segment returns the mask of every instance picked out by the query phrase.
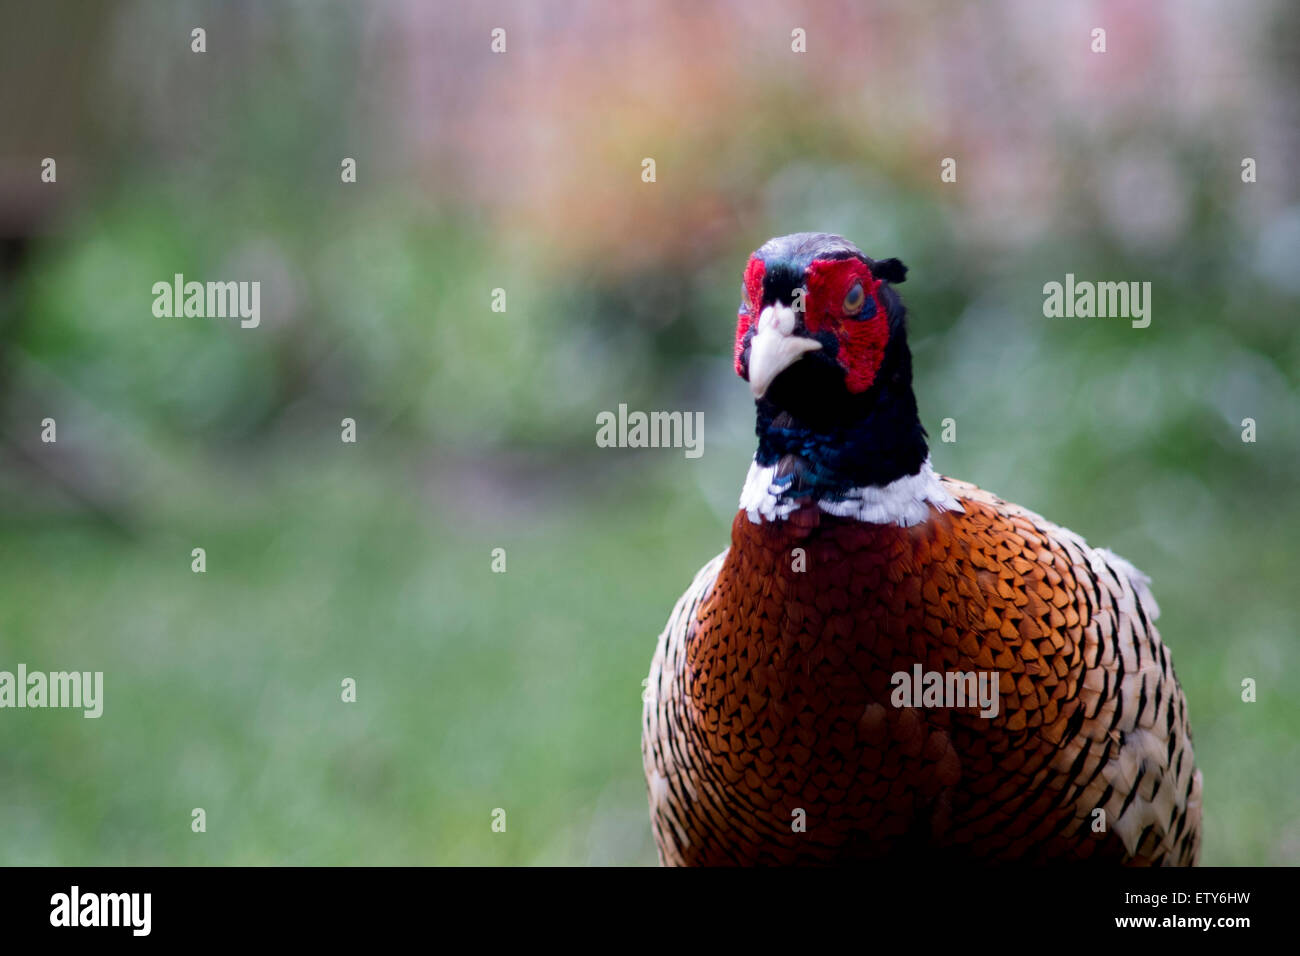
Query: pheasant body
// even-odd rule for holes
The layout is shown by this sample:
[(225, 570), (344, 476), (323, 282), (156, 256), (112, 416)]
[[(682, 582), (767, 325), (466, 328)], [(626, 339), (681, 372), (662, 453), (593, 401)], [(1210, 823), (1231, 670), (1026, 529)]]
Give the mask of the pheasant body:
[[(662, 863), (681, 865), (843, 863), (888, 859), (1000, 862), (1090, 861), (1138, 864), (1192, 864), (1200, 846), (1200, 773), (1195, 769), (1185, 700), (1153, 622), (1158, 612), (1143, 576), (1126, 561), (1031, 513), (969, 485), (936, 476), (910, 446), (914, 405), (883, 392), (911, 388), (899, 307), (879, 279), (868, 290), (889, 319), (889, 340), (859, 393), (834, 388), (853, 379), (830, 368), (786, 376), (822, 349), (753, 342), (767, 328), (814, 337), (825, 331), (807, 318), (775, 317), (761, 307), (782, 298), (761, 287), (747, 287), (746, 303), (758, 321), (738, 337), (737, 364), (759, 397), (759, 451), (732, 527), (732, 546), (703, 568), (676, 606), (652, 662), (643, 720), (643, 752), (654, 831)], [(976, 699), (900, 695), (901, 675), (986, 675), (996, 691), (995, 712)], [(804, 235), (773, 242), (812, 244), (811, 261), (837, 262), (844, 239)], [(894, 437), (863, 458), (867, 474), (838, 466), (852, 457), (862, 429)], [(785, 348), (795, 357), (774, 371), (764, 348)], [(820, 417), (809, 396), (853, 411)], [(880, 420), (880, 409), (902, 409), (903, 424)], [(879, 474), (882, 458), (896, 461), (900, 475)], [(848, 308), (860, 296), (835, 290)]]

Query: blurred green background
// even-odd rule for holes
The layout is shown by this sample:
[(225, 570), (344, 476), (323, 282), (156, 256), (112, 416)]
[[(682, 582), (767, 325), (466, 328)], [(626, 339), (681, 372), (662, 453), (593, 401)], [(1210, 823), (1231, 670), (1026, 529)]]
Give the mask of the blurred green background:
[[(693, 5), (403, 2), (6, 4), (0, 51), (0, 669), (104, 671), (105, 712), (0, 711), (0, 864), (653, 863), (639, 754), (640, 684), (667, 613), (698, 567), (723, 547), (753, 444), (751, 398), (729, 366), (740, 273), (747, 254), (769, 236), (806, 229), (844, 233), (874, 256), (904, 259), (920, 405), (936, 467), (1031, 508), (1126, 556), (1154, 578), (1162, 631), (1188, 695), (1205, 788), (1204, 864), (1300, 862), (1300, 699), (1295, 691), (1300, 459), (1300, 179), (1300, 10), (1286, 3), (1183, 4), (699, 3)], [(705, 411), (705, 454), (596, 448), (595, 415), (618, 407)], [(262, 324), (152, 316), (152, 284), (174, 275), (262, 282)], [(1153, 283), (1153, 322), (1044, 318), (1042, 285), (1066, 276)], [(341, 418), (357, 420), (358, 443), (340, 442)], [(57, 184), (39, 181), (42, 158), (57, 159)], [(940, 183), (942, 158), (957, 159), (958, 182)], [(340, 183), (342, 158), (357, 159), (357, 183)], [(207, 573), (191, 573), (191, 548), (207, 549)], [(1107, 29), (1107, 53), (1090, 52), (1092, 28)], [(357, 703), (340, 702), (342, 678), (357, 679)], [(1258, 703), (1240, 702), (1245, 677), (1259, 681)], [(57, 444), (39, 441), (43, 418), (57, 420)], [(507, 52), (490, 52), (492, 28), (507, 29)], [(191, 53), (191, 29), (207, 30), (207, 53)], [(207, 833), (190, 832), (193, 807), (207, 810)], [(491, 573), (492, 548), (506, 549), (507, 573)], [(807, 53), (790, 52), (793, 28), (807, 30)], [(1242, 158), (1257, 160), (1258, 182), (1242, 183)], [(657, 182), (641, 182), (642, 158), (656, 159)], [(1241, 441), (1242, 419), (1257, 421), (1258, 441)], [(494, 288), (507, 290), (507, 312), (490, 310)], [(507, 810), (507, 832), (491, 831), (493, 809)], [(958, 441), (937, 441), (950, 416)]]

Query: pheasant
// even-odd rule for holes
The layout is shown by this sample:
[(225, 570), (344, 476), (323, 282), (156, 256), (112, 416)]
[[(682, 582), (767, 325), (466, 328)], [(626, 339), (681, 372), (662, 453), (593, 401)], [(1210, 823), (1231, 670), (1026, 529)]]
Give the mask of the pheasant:
[(1186, 701), (1154, 624), (1158, 611), (1144, 575), (1123, 559), (1017, 505), (933, 471), (913, 392), (904, 308), (894, 288), (908, 271), (898, 259), (873, 260), (839, 235), (800, 233), (767, 241), (747, 262), (735, 341), (735, 368), (756, 396), (758, 446), (732, 526), (730, 547), (703, 567), (677, 603), (657, 644), (644, 697), (642, 752), (659, 861), (668, 865), (771, 865), (906, 861), (1193, 865), (1199, 851), (1202, 776), (1195, 766)]

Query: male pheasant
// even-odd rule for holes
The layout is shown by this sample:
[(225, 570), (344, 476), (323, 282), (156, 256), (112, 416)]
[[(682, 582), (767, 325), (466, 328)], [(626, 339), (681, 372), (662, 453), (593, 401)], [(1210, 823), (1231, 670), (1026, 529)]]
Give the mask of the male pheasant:
[(903, 307), (893, 287), (907, 272), (898, 260), (873, 261), (842, 237), (804, 232), (768, 241), (748, 260), (735, 343), (735, 368), (756, 396), (758, 449), (743, 488), (729, 548), (705, 566), (677, 604), (658, 642), (645, 695), (642, 750), (660, 862), (675, 865), (847, 863), (862, 861), (1194, 864), (1199, 849), (1201, 776), (1195, 766), (1185, 698), (1153, 622), (1158, 612), (1144, 576), (1126, 561), (1025, 509), (933, 472), (913, 393)]

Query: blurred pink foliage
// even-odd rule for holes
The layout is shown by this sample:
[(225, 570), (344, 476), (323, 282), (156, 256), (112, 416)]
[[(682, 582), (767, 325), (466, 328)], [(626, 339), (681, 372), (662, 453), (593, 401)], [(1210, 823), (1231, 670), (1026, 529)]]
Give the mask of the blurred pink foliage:
[[(804, 156), (877, 170), (898, 186), (937, 191), (939, 159), (954, 156), (961, 170), (955, 205), (956, 227), (1011, 245), (1029, 243), (1073, 211), (1098, 207), (1116, 232), (1142, 242), (1168, 237), (1187, 215), (1175, 154), (1181, 143), (1256, 144), (1260, 151), (1285, 149), (1276, 126), (1233, 107), (1282, 95), (1267, 71), (1252, 68), (1274, 4), (1150, 3), (1045, 4), (1031, 0), (954, 7), (936, 2), (878, 5), (737, 0), (690, 4), (508, 3), (476, 6), (453, 19), (437, 4), (407, 0), (372, 8), (366, 59), (396, 90), (395, 114), (430, 191), (464, 194), (489, 208), (500, 225), (527, 231), (565, 259), (617, 256), (626, 265), (688, 257), (762, 215), (759, 187), (785, 164)], [(1114, 154), (1112, 173), (1077, 183), (1079, 151)], [(506, 54), (484, 55), (494, 26), (507, 29)], [(642, 157), (656, 159), (658, 184), (640, 182)], [(806, 30), (807, 53), (791, 52), (791, 30)], [(1093, 27), (1107, 31), (1106, 53), (1091, 52)], [(1134, 195), (1152, 200), (1138, 211)]]

